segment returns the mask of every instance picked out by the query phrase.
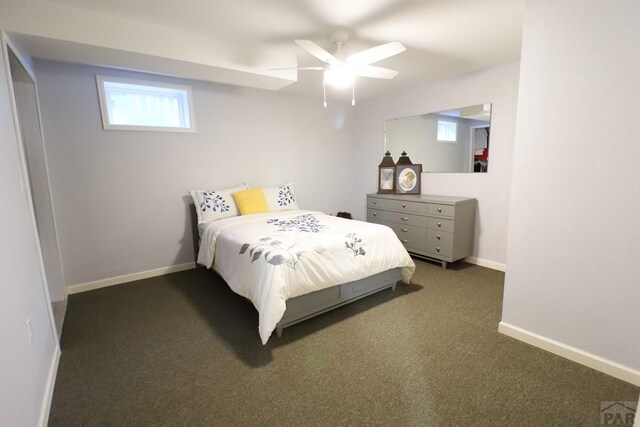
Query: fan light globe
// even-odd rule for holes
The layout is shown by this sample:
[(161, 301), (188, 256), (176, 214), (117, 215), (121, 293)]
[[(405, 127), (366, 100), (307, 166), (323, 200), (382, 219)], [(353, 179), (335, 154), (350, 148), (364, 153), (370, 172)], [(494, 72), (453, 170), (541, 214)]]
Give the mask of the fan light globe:
[(347, 64), (340, 64), (325, 70), (324, 76), (325, 82), (331, 86), (338, 88), (346, 88), (352, 86), (354, 79), (354, 74), (352, 68)]

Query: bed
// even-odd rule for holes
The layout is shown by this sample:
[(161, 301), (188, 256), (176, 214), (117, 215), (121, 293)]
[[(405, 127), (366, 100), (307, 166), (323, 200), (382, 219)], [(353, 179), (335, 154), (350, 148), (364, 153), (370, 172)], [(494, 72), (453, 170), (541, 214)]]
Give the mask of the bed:
[(228, 284), (233, 291), (251, 301), (259, 312), (258, 330), (262, 343), (266, 344), (274, 330), (281, 337), (283, 328), (387, 288), (395, 289), (397, 281), (408, 283), (415, 268), (413, 261), (392, 230), (386, 226), (334, 217), (323, 213), (303, 210), (282, 211), (236, 216), (199, 224), (201, 238), (198, 263), (215, 270)]

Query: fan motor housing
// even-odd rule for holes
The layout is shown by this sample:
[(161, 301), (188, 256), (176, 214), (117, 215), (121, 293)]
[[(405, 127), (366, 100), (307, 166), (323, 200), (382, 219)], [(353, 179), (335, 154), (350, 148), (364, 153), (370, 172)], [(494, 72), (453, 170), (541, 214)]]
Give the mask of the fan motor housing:
[(329, 39), (334, 43), (344, 43), (349, 40), (349, 34), (347, 31), (343, 30), (337, 30), (333, 32), (329, 35)]

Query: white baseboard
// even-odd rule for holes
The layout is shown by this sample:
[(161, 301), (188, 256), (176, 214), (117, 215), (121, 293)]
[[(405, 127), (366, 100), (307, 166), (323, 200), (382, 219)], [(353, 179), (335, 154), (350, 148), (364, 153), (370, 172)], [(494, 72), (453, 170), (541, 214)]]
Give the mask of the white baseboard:
[(640, 386), (640, 371), (631, 368), (571, 346), (537, 334), (513, 325), (501, 321), (498, 326), (498, 331), (503, 334), (524, 342), (570, 360), (607, 374), (637, 386)]
[(501, 263), (475, 257), (468, 257), (464, 259), (466, 262), (480, 266), (496, 270), (504, 272), (506, 271), (506, 265)]
[(40, 417), (38, 425), (42, 427), (47, 427), (51, 407), (52, 399), (61, 353), (59, 345), (56, 345), (54, 351), (50, 367), (50, 369), (41, 407)]
[(97, 289), (138, 280), (159, 276), (166, 274), (183, 271), (196, 268), (195, 262), (190, 262), (171, 266), (163, 267), (155, 269), (103, 279), (95, 281), (72, 285), (66, 287), (68, 295)]

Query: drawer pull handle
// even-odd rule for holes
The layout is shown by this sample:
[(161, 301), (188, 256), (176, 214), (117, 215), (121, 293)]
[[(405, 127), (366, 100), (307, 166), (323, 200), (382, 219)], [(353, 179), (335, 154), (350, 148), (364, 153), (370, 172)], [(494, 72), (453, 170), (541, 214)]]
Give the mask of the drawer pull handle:
[(373, 204), (375, 205), (378, 203), (375, 201), (373, 201)]
[(441, 210), (443, 209), (439, 208), (436, 210), (440, 213), (443, 211)]
[(441, 223), (439, 221), (437, 224), (438, 227), (441, 227)]
[(377, 213), (374, 212), (373, 215), (374, 217), (377, 216)]
[(440, 252), (440, 248), (438, 247), (436, 247), (436, 251), (439, 252)]
[(436, 236), (437, 240), (441, 240), (441, 236), (439, 235)]
[(408, 217), (403, 217), (401, 218), (403, 221), (407, 221), (408, 219)]
[(407, 241), (406, 239), (402, 241), (403, 244), (408, 243), (408, 239)]
[(408, 229), (404, 228), (401, 228), (401, 231), (404, 232), (408, 232)]
[(406, 204), (402, 204), (402, 207), (405, 208), (406, 208)]

